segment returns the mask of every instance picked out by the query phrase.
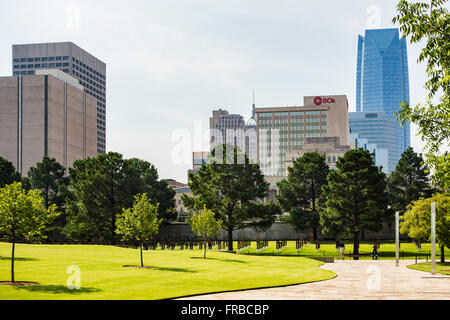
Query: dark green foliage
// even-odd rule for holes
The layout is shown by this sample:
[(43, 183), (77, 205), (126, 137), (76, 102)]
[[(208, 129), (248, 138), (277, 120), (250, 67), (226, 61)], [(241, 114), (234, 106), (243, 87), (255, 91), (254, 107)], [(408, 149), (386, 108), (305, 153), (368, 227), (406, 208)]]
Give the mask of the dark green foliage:
[(18, 173), (11, 162), (2, 157), (0, 157), (0, 188), (2, 188), (6, 186), (15, 182), (20, 182), (21, 178), (20, 179), (20, 174)]
[(160, 204), (158, 212), (161, 218), (169, 219), (173, 217), (175, 202), (174, 198), (175, 192), (172, 188), (168, 188), (166, 181), (158, 181), (158, 174), (156, 168), (147, 162), (139, 159), (123, 159), (122, 155), (117, 153), (109, 153), (92, 158), (76, 161), (70, 171), (70, 197), (67, 202), (68, 222), (64, 230), (65, 235), (73, 241), (116, 244), (117, 240), (116, 229), (116, 215), (122, 212), (123, 208), (130, 208), (133, 204), (134, 196), (138, 194), (147, 193), (155, 205)]
[(319, 154), (314, 152), (304, 154), (304, 156), (296, 160), (292, 167), (288, 168), (288, 177), (277, 184), (279, 191), (277, 198), (283, 210), (291, 215), (286, 219), (293, 225), (296, 230), (302, 231), (312, 229), (314, 241), (318, 239), (319, 219), (319, 211), (322, 205), (324, 205), (322, 197), (322, 186), (327, 185), (327, 177), (329, 173), (329, 168), (325, 161), (325, 156)]
[(23, 180), (24, 189), (28, 190), (32, 189), (36, 189), (40, 191), (44, 200), (44, 207), (48, 208), (52, 205), (56, 205), (59, 209), (60, 215), (53, 222), (51, 231), (49, 231), (47, 237), (50, 242), (63, 241), (63, 237), (61, 233), (62, 229), (66, 223), (65, 205), (65, 201), (68, 194), (68, 189), (69, 179), (65, 176), (66, 172), (65, 168), (54, 159), (52, 158), (44, 157), (42, 161), (29, 169), (27, 178)]
[(424, 105), (411, 106), (407, 104), (403, 104), (398, 116), (404, 123), (410, 121), (418, 126), (419, 135), (426, 143), (426, 161), (428, 166), (433, 169), (432, 174), (433, 181), (445, 190), (450, 188), (450, 153), (440, 153), (441, 148), (449, 147), (450, 129), (450, 17), (447, 0), (432, 0), (426, 3), (422, 2), (401, 0), (397, 5), (398, 15), (393, 19), (393, 23), (399, 23), (403, 35), (410, 38), (411, 43), (423, 44), (424, 46), (418, 60), (418, 63), (426, 62), (426, 70), (428, 79), (424, 86), (428, 91), (427, 100)]
[(358, 150), (351, 150), (338, 160), (336, 165), (337, 170), (331, 172), (328, 177), (328, 185), (324, 186), (323, 191), (327, 200), (326, 202), (327, 208), (321, 211), (321, 215), (320, 219), (324, 234), (335, 235), (339, 234), (352, 236), (354, 240), (354, 254), (359, 254), (359, 242), (361, 234), (364, 230), (368, 230), (377, 232), (381, 230), (383, 221), (391, 215), (391, 211), (388, 208), (388, 199), (386, 191), (386, 178), (380, 167), (375, 167), (373, 155), (368, 151), (360, 149)]
[(281, 213), (280, 208), (274, 203), (263, 204), (257, 200), (264, 200), (268, 195), (269, 186), (261, 172), (259, 165), (250, 163), (248, 157), (237, 149), (223, 144), (211, 151), (211, 157), (207, 165), (203, 165), (197, 174), (189, 174), (189, 186), (194, 196), (183, 195), (182, 199), (185, 206), (191, 210), (202, 210), (204, 205), (215, 212), (217, 218), (223, 220), (223, 229), (228, 231), (228, 241), (229, 251), (233, 251), (233, 231), (249, 227), (257, 229), (268, 229), (273, 223), (276, 215)]
[(419, 199), (422, 197), (427, 198), (432, 195), (433, 191), (430, 187), (428, 174), (424, 165), (424, 160), (421, 154), (419, 156), (412, 148), (408, 148), (402, 155), (395, 170), (389, 178), (388, 181), (388, 190), (390, 202), (393, 209), (395, 211), (405, 212), (407, 207), (410, 203)]

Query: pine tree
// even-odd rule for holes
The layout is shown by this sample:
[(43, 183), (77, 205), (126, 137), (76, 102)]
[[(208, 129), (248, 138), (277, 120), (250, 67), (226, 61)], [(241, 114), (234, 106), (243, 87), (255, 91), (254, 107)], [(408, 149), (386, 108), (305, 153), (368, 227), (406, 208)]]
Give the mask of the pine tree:
[(414, 152), (413, 148), (408, 148), (402, 155), (395, 170), (389, 178), (388, 181), (388, 191), (392, 209), (395, 211), (405, 212), (407, 207), (410, 203), (423, 197), (427, 198), (431, 196), (433, 191), (430, 187), (429, 182), (429, 178), (421, 153), (420, 155)]
[(293, 225), (295, 229), (301, 231), (309, 229), (313, 229), (313, 238), (315, 242), (318, 238), (319, 220), (319, 212), (320, 208), (323, 203), (322, 194), (322, 186), (327, 184), (327, 177), (330, 171), (328, 166), (325, 161), (325, 156), (319, 154), (314, 152), (312, 153), (306, 153), (300, 158), (295, 161), (292, 167), (288, 168), (288, 177), (277, 184), (279, 191), (277, 198), (282, 208), (291, 215), (286, 219)]

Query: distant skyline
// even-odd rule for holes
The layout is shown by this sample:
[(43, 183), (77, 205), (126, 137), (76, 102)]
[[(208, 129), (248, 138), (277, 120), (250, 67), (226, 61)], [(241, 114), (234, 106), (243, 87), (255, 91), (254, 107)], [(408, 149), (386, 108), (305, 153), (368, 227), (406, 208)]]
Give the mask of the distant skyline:
[[(122, 1), (86, 1), (17, 0), (3, 3), (0, 15), (0, 25), (4, 31), (0, 43), (0, 76), (10, 76), (12, 72), (11, 58), (12, 44), (72, 41), (107, 64), (107, 151), (121, 152), (126, 158), (139, 157), (156, 165), (161, 178), (186, 182), (191, 163), (175, 164), (172, 155), (180, 143), (173, 141), (174, 133), (184, 130), (192, 135), (205, 137), (211, 112), (220, 108), (243, 115), (246, 121), (252, 116), (253, 89), (255, 89), (257, 107), (272, 106), (302, 105), (303, 96), (347, 94), (351, 111), (355, 111), (356, 71), (358, 36), (372, 28), (393, 28), (392, 19), (396, 13), (396, 1), (323, 1), (311, 3), (291, 0), (269, 1), (248, 1), (240, 0), (218, 1), (199, 0), (131, 1), (125, 5)], [(408, 41), (411, 105), (422, 103), (427, 99), (424, 84), (426, 80), (425, 65), (416, 63), (422, 46), (412, 45)], [(422, 152), (423, 143), (417, 136), (416, 126), (412, 126), (411, 143), (417, 152)], [(209, 145), (204, 137), (191, 151)], [(203, 129), (200, 133), (193, 130), (201, 125)]]

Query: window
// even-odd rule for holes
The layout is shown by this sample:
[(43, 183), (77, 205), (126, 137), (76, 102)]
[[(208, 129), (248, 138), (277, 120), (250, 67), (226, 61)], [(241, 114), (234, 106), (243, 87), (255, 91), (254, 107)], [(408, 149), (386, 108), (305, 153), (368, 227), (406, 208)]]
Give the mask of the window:
[(34, 58), (35, 63), (36, 62), (40, 62), (41, 59), (39, 58)]
[(61, 67), (62, 65), (62, 63), (56, 63), (56, 67)]
[(47, 68), (48, 65), (45, 63), (43, 65), (42, 63), (42, 68)]
[(67, 69), (63, 69), (63, 72), (68, 73), (69, 73), (69, 70)]
[(19, 71), (18, 73), (17, 71), (13, 73), (14, 76), (18, 76), (19, 75)]
[(35, 64), (35, 68), (40, 68), (42, 66), (39, 64)]
[(65, 61), (69, 60), (69, 57), (68, 56), (64, 56), (63, 59)]
[(47, 57), (43, 57), (42, 60), (43, 61), (48, 61), (48, 58)]
[(28, 65), (28, 68), (33, 68), (34, 66), (35, 65), (32, 64)]
[(20, 62), (26, 62), (26, 58), (22, 58), (21, 57)]
[(28, 74), (29, 75), (33, 75), (34, 73), (34, 71), (28, 71), (27, 75)]
[(61, 61), (62, 59), (62, 57), (58, 56), (57, 58), (56, 56), (56, 61)]
[(14, 59), (13, 58), (13, 62), (20, 62), (20, 59), (16, 59), (18, 58)]
[(35, 60), (33, 58), (29, 58), (28, 57), (27, 62), (32, 62)]
[(54, 61), (55, 59), (55, 57), (49, 57), (49, 61)]
[(69, 63), (63, 63), (63, 66), (69, 66)]
[(28, 67), (25, 65), (21, 65), (20, 67), (21, 69), (25, 69)]
[(55, 64), (54, 63), (50, 63), (49, 66), (50, 67), (55, 67)]
[(13, 69), (14, 68), (15, 69), (19, 69), (21, 67), (18, 65), (14, 65)]
[(21, 75), (26, 75), (28, 73), (25, 71), (21, 71)]

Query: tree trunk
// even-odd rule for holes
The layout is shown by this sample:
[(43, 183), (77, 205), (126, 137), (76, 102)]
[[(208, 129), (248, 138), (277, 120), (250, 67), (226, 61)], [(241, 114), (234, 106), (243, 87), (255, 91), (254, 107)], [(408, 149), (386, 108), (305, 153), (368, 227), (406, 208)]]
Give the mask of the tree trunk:
[(359, 230), (358, 232), (354, 232), (354, 248), (353, 253), (354, 255), (358, 255), (359, 253)]
[(143, 243), (141, 243), (140, 248), (141, 265), (142, 269), (144, 267), (143, 258)]
[(207, 245), (207, 238), (205, 235), (204, 248), (204, 259), (206, 259)]
[(314, 226), (313, 229), (313, 239), (315, 243), (318, 239), (318, 230), (317, 226)]
[(441, 247), (441, 263), (445, 264), (443, 263), (445, 263), (445, 247), (443, 244)]
[(15, 235), (13, 235), (12, 243), (12, 247), (11, 264), (11, 282), (13, 283), (15, 282), (14, 273), (14, 269), (15, 251)]
[(230, 227), (228, 230), (228, 251), (231, 252), (233, 251), (233, 231)]

